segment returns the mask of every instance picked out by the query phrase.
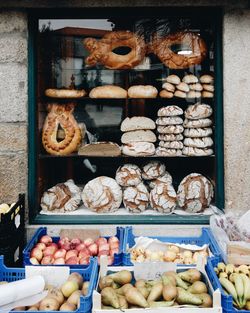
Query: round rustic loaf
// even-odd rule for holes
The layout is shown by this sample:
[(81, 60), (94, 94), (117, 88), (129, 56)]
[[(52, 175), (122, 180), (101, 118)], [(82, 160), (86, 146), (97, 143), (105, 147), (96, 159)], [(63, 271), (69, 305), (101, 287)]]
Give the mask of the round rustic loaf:
[(133, 156), (145, 156), (154, 155), (155, 151), (155, 147), (153, 143), (147, 142), (129, 142), (131, 143), (125, 144), (122, 147), (122, 152), (124, 155)]
[(144, 211), (145, 211), (149, 204), (149, 193), (146, 187), (143, 183), (141, 183), (136, 186), (133, 186), (125, 188), (123, 194), (123, 203), (126, 209), (129, 211), (133, 213), (140, 213)]
[(162, 126), (171, 125), (179, 125), (183, 124), (183, 119), (181, 117), (175, 116), (173, 117), (161, 117), (157, 118), (156, 123), (158, 125), (164, 125)]
[(181, 81), (179, 77), (179, 76), (172, 74), (173, 75), (169, 75), (166, 79), (166, 81), (172, 84), (178, 85)]
[(206, 104), (203, 104), (197, 103), (193, 105), (191, 105), (186, 109), (185, 113), (185, 117), (188, 119), (195, 120), (209, 117), (212, 115), (213, 111), (211, 106)]
[(203, 128), (208, 127), (212, 125), (212, 120), (208, 118), (202, 118), (204, 119), (199, 119), (195, 120), (185, 119), (183, 125), (186, 128)]
[(141, 175), (141, 171), (139, 167), (137, 165), (133, 164), (124, 164), (124, 165), (119, 167), (116, 172), (116, 176), (115, 178), (117, 182), (119, 185), (124, 187), (131, 186), (135, 186), (141, 183), (142, 180)]
[(212, 128), (188, 128), (184, 130), (184, 133), (185, 137), (196, 138), (203, 137), (207, 137), (211, 135), (212, 133)]
[(131, 98), (156, 98), (158, 93), (158, 91), (154, 86), (148, 85), (134, 85), (136, 86), (131, 86), (128, 90), (128, 97)]
[(85, 206), (89, 209), (98, 213), (107, 213), (116, 211), (120, 207), (122, 200), (122, 190), (121, 188), (114, 179), (106, 176), (100, 176), (88, 182), (85, 186), (82, 192), (82, 200)]
[(183, 147), (183, 143), (180, 141), (160, 141), (159, 144), (160, 147), (172, 149), (182, 149)]
[(157, 156), (173, 157), (177, 156), (181, 156), (182, 154), (182, 150), (178, 149), (169, 149), (161, 147), (157, 147), (155, 152)]
[(207, 208), (208, 208), (210, 204), (213, 197), (214, 191), (212, 183), (205, 177), (203, 175), (195, 173), (186, 176), (181, 182), (178, 188), (177, 195), (178, 205), (186, 211), (192, 213), (196, 213), (203, 212)]
[(134, 131), (124, 132), (121, 138), (121, 142), (124, 144), (141, 141), (141, 142), (145, 141), (146, 142), (156, 142), (157, 140), (156, 135), (150, 130), (136, 130)]
[(156, 126), (154, 121), (151, 119), (147, 117), (141, 116), (134, 116), (130, 118), (128, 117), (127, 117), (122, 121), (121, 126), (120, 128), (122, 132), (125, 132), (139, 130), (151, 130), (155, 129)]
[(174, 92), (175, 90), (175, 86), (173, 84), (166, 82), (162, 85), (162, 88), (170, 92)]
[(192, 156), (208, 156), (213, 154), (213, 149), (207, 148), (203, 148), (205, 149), (200, 148), (184, 146), (182, 151), (183, 155)]
[(159, 183), (161, 184), (156, 184), (156, 186), (151, 190), (150, 195), (150, 204), (153, 209), (161, 213), (171, 213), (176, 207), (176, 193), (172, 185), (167, 183)]
[(153, 180), (151, 180), (149, 181), (149, 185), (150, 189), (152, 189), (157, 185), (161, 183), (168, 184), (172, 184), (172, 177), (169, 172), (166, 171), (164, 175), (157, 178)]
[(124, 89), (118, 86), (112, 85), (106, 85), (102, 86), (99, 86), (94, 88), (90, 91), (89, 96), (91, 98), (107, 98), (105, 99), (112, 98), (127, 98), (127, 91)]
[(213, 141), (211, 137), (204, 137), (202, 138), (185, 138), (184, 140), (184, 144), (185, 146), (201, 148), (207, 148), (212, 146), (213, 145)]
[(159, 134), (158, 138), (159, 140), (168, 141), (180, 141), (184, 139), (182, 138), (184, 138), (182, 134), (176, 134), (178, 135), (172, 134)]
[(158, 161), (151, 161), (143, 166), (142, 171), (142, 178), (146, 180), (149, 180), (157, 178), (160, 176), (164, 175), (166, 171), (166, 167), (165, 164)]
[(181, 134), (184, 130), (183, 126), (181, 125), (169, 125), (167, 126), (158, 126), (157, 129), (158, 133), (163, 134)]
[(195, 75), (191, 74), (188, 74), (184, 76), (182, 80), (184, 83), (191, 84), (198, 83), (198, 79)]
[(170, 106), (163, 107), (158, 110), (157, 114), (159, 117), (170, 116), (170, 117), (172, 116), (176, 116), (184, 114), (183, 113), (183, 109), (178, 106), (174, 105), (170, 105)]

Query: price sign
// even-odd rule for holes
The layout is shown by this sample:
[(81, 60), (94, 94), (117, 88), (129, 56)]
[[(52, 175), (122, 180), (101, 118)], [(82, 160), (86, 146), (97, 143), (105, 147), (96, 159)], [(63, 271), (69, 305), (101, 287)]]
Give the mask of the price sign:
[(175, 271), (176, 273), (176, 265), (175, 263), (161, 262), (145, 262), (141, 263), (137, 262), (134, 265), (134, 275), (136, 280), (142, 279), (151, 280), (159, 279), (164, 272), (171, 271)]

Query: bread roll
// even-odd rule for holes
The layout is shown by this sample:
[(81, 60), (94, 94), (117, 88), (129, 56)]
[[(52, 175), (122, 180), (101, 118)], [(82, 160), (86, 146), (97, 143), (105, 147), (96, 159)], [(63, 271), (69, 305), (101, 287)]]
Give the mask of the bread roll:
[(182, 134), (176, 134), (178, 135), (170, 134), (160, 134), (158, 137), (159, 140), (168, 141), (180, 141), (184, 139), (182, 138), (184, 138)]
[(122, 190), (121, 188), (114, 179), (106, 176), (100, 176), (88, 182), (85, 186), (82, 192), (82, 200), (85, 206), (89, 209), (95, 212), (100, 213), (107, 213), (116, 211), (120, 207), (122, 200)]
[(164, 163), (157, 161), (151, 161), (143, 166), (142, 171), (142, 178), (146, 180), (149, 180), (157, 178), (160, 176), (164, 175), (166, 171), (166, 167)]
[(176, 207), (176, 203), (177, 199), (176, 197), (176, 193), (172, 185), (164, 183), (159, 183), (161, 184), (158, 184), (151, 190), (150, 195), (150, 204), (153, 209), (161, 213), (171, 213)]
[(168, 91), (164, 89), (165, 90), (161, 90), (159, 94), (161, 98), (170, 98), (168, 99), (173, 98), (174, 94), (173, 93)]
[(183, 109), (178, 106), (174, 105), (170, 105), (170, 106), (163, 107), (158, 110), (157, 114), (159, 117), (170, 116), (175, 116), (182, 115), (183, 113)]
[(58, 98), (81, 98), (85, 96), (86, 95), (86, 91), (82, 89), (83, 90), (69, 89), (51, 89), (51, 88), (45, 90), (45, 94), (47, 97)]
[(182, 91), (178, 90), (176, 92), (175, 90), (174, 96), (177, 97), (182, 98), (186, 98), (186, 93)]
[(187, 98), (192, 98), (196, 99), (201, 98), (201, 92), (192, 90), (187, 93)]
[(213, 92), (203, 91), (202, 93), (202, 97), (205, 98), (213, 98), (214, 96)]
[(131, 86), (128, 90), (128, 97), (131, 98), (155, 98), (157, 97), (158, 91), (154, 86), (148, 85), (138, 85), (134, 86)]
[(151, 189), (155, 188), (155, 186), (162, 183), (167, 184), (172, 184), (172, 176), (166, 171), (164, 175), (157, 178), (153, 180), (150, 180), (149, 182), (149, 186)]
[(134, 186), (136, 186), (142, 182), (141, 171), (139, 167), (137, 165), (133, 164), (124, 164), (124, 165), (119, 167), (116, 172), (116, 176), (115, 178), (118, 184), (123, 187)]
[(125, 118), (121, 124), (121, 131), (124, 132), (139, 130), (151, 130), (155, 129), (156, 126), (154, 121), (152, 119), (145, 117), (139, 116), (135, 116), (131, 118), (128, 118), (130, 117)]
[(207, 208), (208, 208), (214, 195), (213, 186), (207, 178), (200, 174), (193, 173), (183, 178), (178, 188), (177, 194), (178, 204), (179, 206), (188, 212), (192, 213), (196, 213), (203, 212)]
[(128, 144), (122, 146), (122, 152), (124, 155), (133, 156), (145, 156), (154, 155), (155, 151), (155, 147), (153, 143), (145, 142), (132, 142)]
[(149, 193), (147, 189), (143, 183), (141, 183), (136, 186), (128, 187), (124, 189), (123, 198), (123, 203), (125, 207), (129, 212), (134, 213), (140, 213), (144, 211), (145, 211), (149, 204)]
[(128, 144), (126, 143), (141, 141), (150, 142), (154, 143), (157, 139), (155, 134), (150, 130), (137, 130), (135, 131), (124, 132), (121, 138), (121, 142), (124, 144)]
[(209, 84), (204, 84), (202, 85), (204, 90), (205, 91), (214, 92), (214, 86)]
[(168, 126), (158, 126), (157, 129), (158, 133), (163, 134), (181, 134), (184, 130), (183, 126), (181, 125), (170, 125)]
[(203, 86), (199, 83), (194, 83), (196, 84), (191, 84), (189, 85), (191, 92), (192, 90), (195, 91), (202, 91), (203, 90)]
[(169, 149), (161, 147), (157, 147), (155, 152), (157, 156), (168, 157), (172, 157), (181, 156), (182, 154), (182, 150), (178, 149)]
[(200, 82), (206, 84), (213, 84), (214, 79), (213, 76), (209, 75), (202, 75), (200, 78)]
[(193, 84), (198, 83), (198, 79), (195, 75), (191, 74), (187, 74), (189, 75), (185, 75), (182, 80), (184, 83), (189, 84)]
[(188, 128), (184, 130), (184, 133), (185, 137), (196, 138), (203, 137), (207, 137), (211, 135), (212, 135), (212, 128)]
[(182, 149), (183, 147), (183, 143), (180, 141), (160, 141), (159, 144), (159, 146), (164, 148), (171, 149)]
[(195, 120), (185, 119), (183, 125), (186, 128), (203, 128), (208, 127), (212, 125), (212, 120), (208, 118), (203, 118), (205, 119), (199, 119)]
[(207, 148), (201, 149), (203, 148), (199, 148), (184, 146), (183, 150), (182, 151), (183, 155), (190, 156), (209, 156), (213, 154), (213, 149)]
[(173, 84), (166, 82), (162, 85), (162, 88), (170, 92), (174, 92), (175, 90), (175, 86)]
[(166, 79), (166, 81), (172, 84), (177, 85), (181, 82), (180, 78), (176, 75), (169, 75)]
[(176, 86), (177, 89), (184, 92), (189, 92), (190, 89), (189, 88), (188, 84), (187, 84), (183, 82), (182, 82)]
[(165, 126), (166, 125), (179, 125), (183, 124), (183, 119), (180, 117), (176, 117), (176, 116), (174, 117), (161, 117), (157, 118), (156, 123), (157, 125), (161, 125)]
[(127, 98), (127, 91), (124, 89), (118, 86), (112, 85), (107, 85), (103, 86), (99, 86), (94, 88), (90, 91), (89, 96), (91, 98), (104, 98), (108, 99), (109, 98)]
[(196, 104), (188, 106), (188, 107), (185, 112), (185, 117), (191, 120), (197, 120), (202, 118), (206, 118), (211, 116), (213, 112), (212, 108), (210, 105), (197, 103)]

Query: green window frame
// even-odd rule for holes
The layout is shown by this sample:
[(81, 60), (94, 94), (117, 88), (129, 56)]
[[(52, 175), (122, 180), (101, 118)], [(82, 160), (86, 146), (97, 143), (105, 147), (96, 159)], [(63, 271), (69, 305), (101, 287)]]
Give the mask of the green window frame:
[[(90, 9), (72, 10), (30, 10), (28, 15), (29, 19), (28, 66), (28, 118), (29, 122), (28, 135), (29, 146), (28, 165), (28, 193), (29, 223), (32, 224), (209, 224), (209, 216), (192, 216), (192, 217), (172, 215), (150, 216), (134, 216), (130, 215), (124, 216), (85, 216), (81, 219), (76, 215), (41, 215), (37, 212), (39, 208), (37, 196), (37, 140), (36, 133), (37, 129), (36, 94), (37, 79), (36, 64), (36, 55), (35, 51), (39, 18), (94, 18), (97, 12), (99, 17), (115, 16), (119, 10), (123, 10), (123, 14), (129, 14), (129, 8), (99, 8)], [(215, 160), (215, 168), (216, 184), (215, 188), (216, 206), (222, 210), (224, 207), (224, 156), (223, 133), (223, 84), (222, 33), (222, 10), (217, 8), (216, 9), (206, 8), (165, 8), (139, 8), (144, 12), (151, 14), (157, 13), (164, 14), (165, 10), (168, 15), (171, 10), (175, 12), (179, 10), (212, 16), (212, 20), (215, 32), (215, 91), (214, 105), (216, 106), (215, 123), (216, 127), (215, 134), (215, 149), (216, 153)]]

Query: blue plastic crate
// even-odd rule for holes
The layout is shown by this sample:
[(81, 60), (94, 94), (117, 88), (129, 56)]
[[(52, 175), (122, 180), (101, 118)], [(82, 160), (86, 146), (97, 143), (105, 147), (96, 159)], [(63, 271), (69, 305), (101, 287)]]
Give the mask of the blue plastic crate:
[(206, 271), (212, 285), (214, 289), (215, 289), (219, 288), (221, 292), (221, 300), (223, 311), (223, 313), (250, 313), (250, 311), (248, 310), (240, 310), (236, 309), (233, 305), (233, 298), (231, 295), (227, 295), (223, 289), (216, 274), (214, 270), (214, 267), (216, 267), (218, 263), (222, 261), (222, 259), (220, 258), (215, 258), (213, 259), (209, 258), (206, 267)]
[[(70, 272), (76, 272), (80, 273), (83, 277), (84, 281), (88, 281), (90, 282), (87, 296), (80, 296), (80, 308), (73, 312), (78, 313), (87, 313), (91, 312), (92, 306), (92, 294), (97, 282), (98, 274), (98, 266), (96, 258), (92, 258), (87, 268), (77, 269), (70, 269)], [(0, 281), (6, 281), (10, 282), (19, 280), (25, 278), (25, 268), (9, 268), (4, 265), (4, 260), (3, 256), (0, 256)], [(22, 313), (25, 311), (14, 311), (17, 312)], [(34, 311), (28, 311), (32, 313), (37, 313)]]
[[(45, 227), (40, 227), (35, 233), (32, 238), (28, 243), (23, 251), (23, 262), (24, 266), (27, 265), (32, 265), (30, 261), (30, 253), (32, 249), (38, 242), (43, 235), (47, 235), (47, 228)], [(120, 243), (119, 249), (119, 253), (114, 255), (114, 261), (112, 265), (115, 266), (122, 265), (122, 249), (123, 245), (124, 233), (125, 229), (122, 227), (117, 227), (115, 236), (119, 239)], [(87, 267), (84, 265), (69, 265), (71, 269), (72, 268), (80, 268)], [(53, 242), (57, 243), (60, 239), (60, 237), (52, 237), (53, 241)], [(107, 240), (110, 237), (104, 236)], [(56, 266), (62, 266), (60, 265), (53, 265)]]
[[(163, 242), (166, 242), (182, 244), (191, 244), (199, 246), (201, 246), (205, 244), (209, 244), (210, 251), (211, 251), (215, 258), (216, 257), (220, 257), (221, 253), (216, 241), (214, 237), (209, 228), (202, 228), (202, 233), (200, 237), (165, 237), (153, 236), (149, 236), (149, 238), (156, 239), (157, 239)], [(123, 265), (130, 266), (134, 264), (131, 262), (130, 253), (127, 252), (127, 249), (133, 247), (135, 243), (135, 238), (139, 238), (133, 234), (133, 230), (131, 226), (125, 228), (123, 246)]]

